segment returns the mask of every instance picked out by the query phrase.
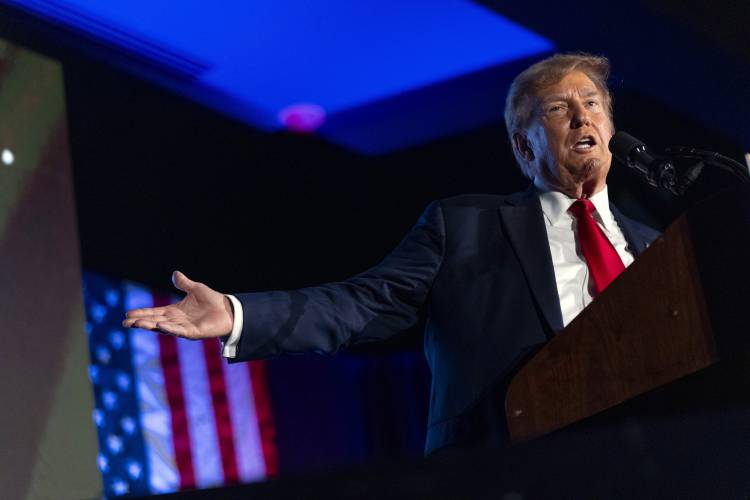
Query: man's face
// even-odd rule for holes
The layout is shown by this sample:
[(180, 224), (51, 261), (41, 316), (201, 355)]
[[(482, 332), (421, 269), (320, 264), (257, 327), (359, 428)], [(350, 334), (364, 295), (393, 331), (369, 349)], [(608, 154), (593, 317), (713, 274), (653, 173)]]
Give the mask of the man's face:
[(612, 159), (608, 144), (614, 130), (608, 114), (604, 95), (586, 75), (578, 70), (568, 74), (557, 83), (541, 90), (538, 95), (533, 119), (520, 139), (526, 145), (520, 145), (516, 139), (516, 147), (526, 147), (527, 169), (535, 178), (535, 182), (546, 188), (563, 192), (571, 196), (592, 195), (604, 187)]

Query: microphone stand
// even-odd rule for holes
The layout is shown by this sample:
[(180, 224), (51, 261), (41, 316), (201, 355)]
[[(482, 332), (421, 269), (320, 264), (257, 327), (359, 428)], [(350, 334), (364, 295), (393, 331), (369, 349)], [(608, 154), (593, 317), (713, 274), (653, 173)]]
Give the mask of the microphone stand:
[(679, 194), (683, 194), (692, 183), (697, 179), (705, 165), (710, 165), (720, 169), (731, 174), (743, 183), (750, 183), (750, 173), (747, 168), (738, 162), (716, 152), (702, 150), (690, 147), (679, 146), (666, 148), (664, 152), (664, 156), (677, 159), (686, 160), (697, 160), (697, 162), (687, 169), (675, 188)]

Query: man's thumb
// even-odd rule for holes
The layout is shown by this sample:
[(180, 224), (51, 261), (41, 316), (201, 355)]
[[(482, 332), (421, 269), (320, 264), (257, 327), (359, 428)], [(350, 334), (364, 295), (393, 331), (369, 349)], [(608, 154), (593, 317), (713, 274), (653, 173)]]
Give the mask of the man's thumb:
[(185, 275), (182, 272), (175, 270), (172, 275), (172, 281), (174, 286), (178, 289), (186, 293), (191, 291), (198, 283), (191, 280)]

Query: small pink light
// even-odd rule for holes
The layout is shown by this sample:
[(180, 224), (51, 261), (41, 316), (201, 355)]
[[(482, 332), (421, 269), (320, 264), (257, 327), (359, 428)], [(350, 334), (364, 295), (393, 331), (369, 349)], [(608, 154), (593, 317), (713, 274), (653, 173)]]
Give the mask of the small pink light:
[(286, 107), (279, 112), (278, 116), (280, 121), (289, 131), (297, 133), (309, 133), (313, 132), (322, 126), (325, 121), (325, 111), (321, 106), (310, 103), (298, 103)]

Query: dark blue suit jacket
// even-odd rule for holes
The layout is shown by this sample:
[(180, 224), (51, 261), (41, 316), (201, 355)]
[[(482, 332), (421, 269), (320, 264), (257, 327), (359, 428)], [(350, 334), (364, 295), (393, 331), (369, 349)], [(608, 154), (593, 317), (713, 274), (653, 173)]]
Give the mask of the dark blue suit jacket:
[[(504, 392), (507, 381), (519, 364), (563, 327), (561, 312), (544, 221), (538, 197), (531, 190), (506, 196), (468, 195), (433, 202), (397, 248), (376, 267), (345, 281), (292, 291), (236, 294), (244, 309), (244, 324), (237, 357), (238, 361), (313, 351), (332, 353), (353, 342), (378, 341), (412, 326), (426, 313), (425, 354), (433, 375), (426, 447), (427, 453), (449, 446), (473, 444), (503, 444), (507, 438), (504, 408)], [(613, 212), (634, 254), (640, 254), (658, 233), (627, 218), (613, 207)]]

